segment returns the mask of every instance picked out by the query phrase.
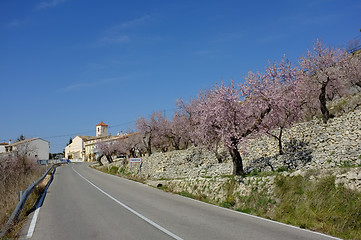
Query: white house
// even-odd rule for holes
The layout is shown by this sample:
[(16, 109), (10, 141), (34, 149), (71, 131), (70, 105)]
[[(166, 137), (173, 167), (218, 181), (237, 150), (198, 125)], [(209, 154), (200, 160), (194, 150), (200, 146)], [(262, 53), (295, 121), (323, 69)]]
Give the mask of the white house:
[(84, 142), (94, 137), (91, 136), (77, 136), (73, 138), (72, 143), (65, 147), (65, 158), (70, 159), (85, 161), (84, 160), (85, 153), (84, 148)]
[(25, 139), (25, 140), (13, 143), (8, 143), (10, 144), (5, 145), (5, 152), (7, 153), (11, 153), (15, 151), (26, 153), (28, 156), (34, 158), (38, 160), (49, 160), (49, 153), (50, 143), (47, 141), (40, 138), (33, 138), (29, 139)]
[(2, 143), (0, 143), (0, 153), (2, 153), (6, 151), (5, 146), (9, 144), (4, 142)]
[(77, 136), (72, 139), (72, 143), (65, 147), (65, 158), (70, 159), (81, 161), (95, 161), (97, 154), (96, 144), (100, 142), (115, 141), (123, 138), (127, 138), (127, 134), (119, 134), (115, 136), (108, 135), (108, 125), (103, 122), (96, 125), (96, 136)]
[[(72, 143), (65, 147), (65, 158), (83, 161), (89, 161), (94, 159), (94, 143), (99, 141), (102, 139), (111, 137), (113, 136), (108, 135), (108, 125), (103, 122), (100, 122), (100, 123), (96, 125), (96, 136), (76, 136), (72, 139)], [(86, 143), (92, 143), (92, 147), (86, 147)]]

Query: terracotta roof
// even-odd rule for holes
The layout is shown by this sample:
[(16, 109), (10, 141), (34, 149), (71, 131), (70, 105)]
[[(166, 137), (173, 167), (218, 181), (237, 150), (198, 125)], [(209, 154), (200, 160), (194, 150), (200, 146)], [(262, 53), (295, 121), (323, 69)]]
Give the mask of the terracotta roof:
[(0, 143), (0, 145), (8, 145), (8, 143), (4, 142), (2, 143)]
[(102, 122), (96, 125), (97, 126), (109, 126), (106, 124), (102, 121)]

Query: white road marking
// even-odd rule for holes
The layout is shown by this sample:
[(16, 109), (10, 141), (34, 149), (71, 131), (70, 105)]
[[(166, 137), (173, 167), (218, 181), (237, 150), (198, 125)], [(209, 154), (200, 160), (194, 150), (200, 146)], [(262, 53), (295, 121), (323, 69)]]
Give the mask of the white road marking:
[[(36, 225), (37, 219), (40, 209), (42, 203), (43, 203), (47, 190), (50, 185), (49, 182), (48, 182), (38, 203), (30, 225), (29, 228), (26, 238), (28, 239), (32, 237)], [(54, 174), (54, 169), (52, 174)]]
[(31, 238), (33, 234), (37, 220), (38, 215), (40, 208), (41, 207), (37, 207), (37, 208), (33, 216), (28, 232), (26, 238)]
[(178, 236), (166, 229), (149, 219), (136, 211), (129, 207), (112, 196), (106, 192), (104, 191), (93, 183), (83, 176), (72, 167), (73, 171), (74, 171), (81, 177), (94, 187), (114, 201), (134, 214), (150, 224), (161, 231), (165, 233), (173, 238), (177, 240), (183, 240), (182, 238)]

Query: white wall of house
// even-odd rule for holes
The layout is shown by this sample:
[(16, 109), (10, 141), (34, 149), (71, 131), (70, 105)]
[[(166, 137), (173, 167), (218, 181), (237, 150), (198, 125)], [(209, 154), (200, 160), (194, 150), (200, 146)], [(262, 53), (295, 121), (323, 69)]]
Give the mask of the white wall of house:
[(34, 138), (30, 139), (27, 139), (23, 141), (18, 142), (11, 144), (9, 144), (5, 146), (6, 152), (10, 153), (16, 151), (20, 152), (25, 153), (30, 157), (34, 158), (38, 160), (49, 160), (49, 153), (50, 143), (47, 141), (40, 138)]
[(70, 159), (68, 158), (76, 159), (80, 159), (84, 160), (83, 154), (84, 142), (83, 138), (81, 136), (77, 136), (73, 138), (72, 143), (65, 147), (65, 158)]
[(0, 145), (0, 153), (6, 152), (5, 151), (5, 145), (1, 144)]
[(8, 144), (0, 144), (0, 153), (6, 152), (5, 151), (5, 146)]
[(38, 139), (34, 139), (34, 140), (29, 142), (29, 146), (30, 152), (29, 151), (30, 156), (37, 158), (39, 160), (49, 160), (49, 152), (50, 144), (49, 142), (39, 138)]

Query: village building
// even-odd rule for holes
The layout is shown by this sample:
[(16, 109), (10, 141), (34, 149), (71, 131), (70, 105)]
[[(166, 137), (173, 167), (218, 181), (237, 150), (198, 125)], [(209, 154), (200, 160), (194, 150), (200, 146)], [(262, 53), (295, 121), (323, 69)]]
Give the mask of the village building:
[(9, 144), (5, 142), (1, 143), (0, 144), (0, 153), (2, 153), (6, 151), (5, 148), (6, 144), (7, 145)]
[(65, 147), (65, 158), (67, 159), (71, 159), (75, 160), (84, 161), (84, 154), (85, 156), (84, 147), (84, 142), (94, 137), (90, 136), (76, 136), (72, 139), (72, 143)]
[(96, 136), (77, 136), (73, 138), (72, 143), (65, 147), (65, 158), (70, 159), (81, 161), (95, 161), (97, 156), (96, 144), (100, 142), (106, 141), (110, 141), (118, 139), (125, 135), (120, 133), (115, 136), (111, 135), (108, 135), (108, 125), (103, 122), (98, 123), (96, 126)]
[(13, 143), (9, 142), (9, 144), (3, 145), (5, 148), (5, 152), (4, 150), (3, 154), (9, 154), (17, 152), (26, 154), (28, 156), (37, 160), (49, 160), (49, 156), (50, 142), (47, 141), (40, 138), (30, 138), (32, 139), (27, 139)]
[(96, 125), (96, 137), (103, 137), (108, 135), (108, 125), (103, 122), (102, 122)]

